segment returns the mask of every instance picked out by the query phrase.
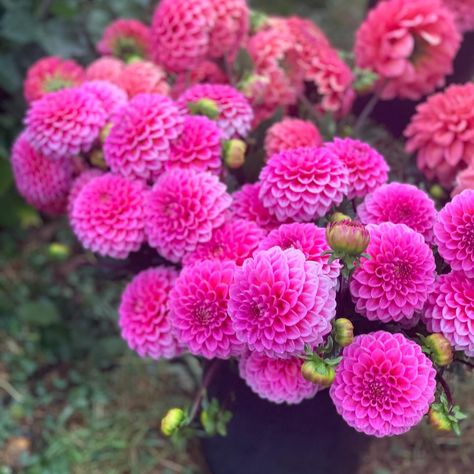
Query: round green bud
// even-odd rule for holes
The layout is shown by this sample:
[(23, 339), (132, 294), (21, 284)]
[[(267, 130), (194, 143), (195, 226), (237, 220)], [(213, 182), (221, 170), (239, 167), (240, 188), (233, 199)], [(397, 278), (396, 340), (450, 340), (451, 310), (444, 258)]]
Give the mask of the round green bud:
[(184, 411), (180, 408), (171, 408), (167, 413), (161, 421), (161, 431), (165, 436), (169, 437), (176, 433), (179, 429), (184, 423), (186, 419), (186, 415)]
[(345, 318), (338, 318), (333, 322), (334, 328), (333, 333), (335, 342), (341, 347), (345, 347), (349, 345), (353, 342), (354, 336), (354, 327), (352, 323), (349, 319)]

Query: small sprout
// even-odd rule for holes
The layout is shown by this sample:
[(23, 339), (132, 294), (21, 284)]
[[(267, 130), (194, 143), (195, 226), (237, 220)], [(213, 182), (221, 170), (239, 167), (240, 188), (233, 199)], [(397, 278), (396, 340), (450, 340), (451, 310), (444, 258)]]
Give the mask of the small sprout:
[(167, 411), (165, 417), (161, 421), (161, 431), (165, 436), (169, 437), (173, 435), (178, 432), (181, 427), (185, 424), (187, 417), (185, 412), (180, 408), (173, 408)]

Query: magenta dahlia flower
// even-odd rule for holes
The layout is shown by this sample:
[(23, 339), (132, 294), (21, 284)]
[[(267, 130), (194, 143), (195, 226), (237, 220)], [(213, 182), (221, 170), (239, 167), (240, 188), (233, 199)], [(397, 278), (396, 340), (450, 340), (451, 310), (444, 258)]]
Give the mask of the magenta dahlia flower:
[(169, 95), (170, 89), (165, 71), (160, 66), (148, 61), (135, 61), (125, 66), (118, 80), (118, 85), (127, 92), (128, 96), (131, 98), (139, 94), (146, 93)]
[(250, 131), (253, 118), (253, 112), (251, 107), (247, 100), (241, 93), (231, 86), (222, 84), (198, 84), (190, 88), (181, 95), (177, 102), (181, 106), (183, 110), (187, 111), (189, 103), (193, 104), (203, 99), (213, 101), (219, 113), (216, 122), (222, 131), (223, 137), (226, 140), (237, 137), (241, 137), (245, 138)]
[(378, 93), (383, 99), (392, 99), (396, 97), (418, 100), (424, 95), (432, 93), (436, 88), (444, 85), (445, 79), (453, 71), (453, 62), (460, 45), (461, 37), (457, 30), (452, 13), (438, 0), (390, 0), (381, 2), (373, 9), (360, 27), (356, 35), (355, 54), (357, 65), (362, 68), (372, 69), (381, 77), (377, 85)]
[(50, 93), (32, 103), (25, 120), (27, 126), (26, 135), (32, 146), (47, 157), (54, 158), (67, 158), (75, 156), (81, 153), (90, 151), (106, 121), (107, 115), (100, 101), (91, 93), (79, 88), (70, 88)]
[(119, 85), (119, 79), (125, 67), (125, 63), (119, 59), (113, 57), (105, 56), (97, 59), (88, 66), (86, 70), (86, 78), (91, 81), (96, 80), (102, 80), (110, 82), (116, 85)]
[(406, 432), (421, 421), (433, 401), (436, 387), (435, 370), (429, 358), (422, 352), (421, 347), (401, 334), (393, 334), (383, 331), (357, 336), (351, 345), (344, 348), (342, 361), (336, 370), (335, 380), (330, 389), (330, 395), (338, 412), (348, 424), (359, 432), (378, 437), (398, 435)]
[(435, 263), (433, 254), (430, 247), (426, 243), (422, 235), (403, 224), (387, 223), (366, 226), (370, 234), (370, 242), (366, 251), (372, 258), (363, 259), (361, 265), (355, 271), (350, 284), (350, 290), (358, 312), (371, 320), (378, 320), (386, 323), (392, 321), (411, 322), (423, 308), (435, 281)]
[(66, 209), (68, 194), (73, 182), (73, 163), (69, 160), (52, 160), (34, 149), (23, 132), (17, 139), (13, 147), (11, 155), (11, 163), (17, 189), (29, 204), (41, 211), (49, 214), (56, 215), (64, 213)]
[(443, 186), (450, 188), (457, 171), (473, 162), (474, 152), (474, 84), (468, 83), (463, 85), (452, 85), (442, 92), (431, 96), (422, 104), (417, 107), (417, 111), (404, 133), (408, 140), (406, 146), (408, 152), (417, 152), (417, 165), (429, 179), (437, 178)]
[(69, 216), (71, 215), (74, 203), (75, 200), (84, 186), (90, 181), (95, 178), (104, 174), (101, 170), (94, 168), (85, 170), (75, 178), (70, 189), (69, 194), (67, 200), (67, 212)]
[(208, 359), (217, 358), (225, 359), (242, 353), (244, 346), (237, 338), (228, 312), (229, 288), (233, 280), (235, 265), (233, 261), (205, 260), (184, 268), (170, 293), (171, 320), (179, 341), (188, 347), (190, 352), (195, 355), (200, 355)]
[(358, 205), (357, 212), (358, 216), (362, 223), (367, 224), (379, 224), (385, 222), (400, 223), (404, 224), (423, 235), (427, 242), (431, 243), (433, 238), (433, 226), (436, 219), (437, 213), (434, 202), (425, 192), (410, 184), (393, 182), (388, 184), (381, 186), (366, 197), (362, 204)]
[(134, 277), (124, 290), (119, 308), (119, 323), (122, 338), (128, 343), (129, 347), (141, 357), (149, 357), (153, 359), (177, 357), (182, 351), (181, 347), (176, 338), (170, 321), (169, 296), (171, 290), (178, 275), (174, 269), (163, 267), (156, 267), (143, 271)]
[(474, 30), (474, 0), (442, 0), (443, 4), (450, 9), (454, 16), (456, 24), (461, 33), (468, 32)]
[(439, 253), (443, 258), (451, 267), (454, 271), (464, 271), (468, 277), (474, 278), (474, 190), (466, 190), (456, 196), (439, 212), (437, 221), (434, 226), (435, 239), (438, 246)]
[(469, 356), (474, 356), (474, 282), (472, 278), (468, 278), (463, 272), (453, 272), (439, 276), (426, 305), (423, 320), (426, 324), (430, 332), (442, 333), (449, 341), (456, 350), (463, 351)]
[(155, 94), (140, 94), (132, 99), (129, 103), (115, 114), (113, 121), (113, 126), (105, 141), (104, 148), (105, 159), (112, 171), (128, 178), (133, 178), (148, 181), (154, 181), (163, 170), (164, 162), (169, 159), (171, 142), (179, 136), (183, 128), (184, 117), (180, 113), (178, 109), (171, 99)]
[(320, 264), (306, 260), (302, 251), (291, 248), (283, 251), (279, 246), (258, 252), (244, 262), (242, 267), (238, 267), (235, 272), (234, 282), (230, 288), (229, 310), (237, 336), (243, 342), (247, 344), (250, 350), (264, 353), (269, 356), (285, 357), (302, 353), (306, 344), (316, 347), (331, 330), (331, 321), (335, 315), (336, 301), (333, 281), (324, 273)]
[(144, 223), (144, 210), (145, 190), (143, 185), (137, 181), (128, 180), (120, 176), (109, 173), (93, 178), (83, 186), (73, 203), (70, 218), (72, 227), (79, 240), (85, 248), (104, 256), (120, 259), (126, 259), (131, 252), (138, 251), (145, 240)]
[(118, 108), (126, 104), (128, 100), (125, 91), (119, 87), (108, 81), (102, 80), (86, 81), (81, 87), (81, 89), (91, 93), (101, 104), (107, 115), (107, 120), (111, 118), (111, 117)]
[(265, 150), (267, 157), (271, 157), (273, 154), (292, 149), (304, 147), (317, 147), (322, 143), (322, 139), (318, 129), (312, 122), (293, 118), (285, 118), (268, 129), (265, 140)]
[(241, 358), (239, 364), (239, 369), (240, 375), (246, 382), (249, 387), (260, 397), (275, 403), (297, 404), (306, 399), (314, 397), (319, 390), (318, 386), (304, 379), (301, 373), (302, 359), (296, 358), (281, 359), (271, 358), (263, 354), (255, 352), (250, 352)]
[(389, 169), (384, 157), (369, 145), (363, 142), (349, 138), (335, 138), (332, 142), (325, 144), (326, 148), (333, 152), (344, 164), (347, 168), (349, 173), (349, 185), (348, 198), (353, 199), (357, 197), (363, 197), (374, 191), (380, 186), (387, 182)]
[(194, 251), (199, 244), (211, 241), (213, 231), (224, 223), (228, 216), (227, 209), (231, 206), (232, 199), (226, 191), (225, 185), (219, 182), (216, 176), (206, 172), (199, 172), (189, 169), (174, 168), (165, 172), (159, 177), (152, 190), (148, 195), (145, 205), (146, 211), (146, 230), (149, 244), (156, 249), (163, 257), (175, 262), (181, 261), (184, 256)]
[(343, 200), (347, 192), (349, 183), (347, 169), (337, 156), (325, 148), (301, 148), (293, 150), (288, 150), (272, 156), (260, 173), (261, 186), (259, 196), (263, 205), (281, 222), (291, 220), (303, 222), (308, 222), (324, 215), (334, 206), (339, 205)]

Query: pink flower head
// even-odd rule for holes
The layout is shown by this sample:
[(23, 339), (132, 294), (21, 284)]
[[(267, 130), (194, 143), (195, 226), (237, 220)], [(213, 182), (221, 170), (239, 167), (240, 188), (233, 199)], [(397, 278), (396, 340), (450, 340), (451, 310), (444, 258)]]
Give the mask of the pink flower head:
[(431, 96), (422, 104), (417, 107), (417, 111), (404, 133), (408, 140), (406, 146), (408, 152), (417, 152), (417, 165), (429, 179), (437, 178), (444, 187), (451, 187), (453, 179), (459, 169), (473, 162), (474, 152), (474, 84), (468, 83), (463, 85), (452, 85), (442, 92)]
[(321, 136), (318, 129), (312, 122), (293, 118), (285, 118), (268, 129), (265, 140), (265, 150), (267, 157), (271, 157), (273, 154), (292, 149), (304, 147), (318, 147), (322, 142)]
[(86, 81), (81, 87), (81, 89), (91, 93), (101, 104), (107, 115), (108, 120), (117, 109), (127, 103), (127, 94), (119, 87), (108, 81), (102, 80)]
[(452, 194), (453, 197), (458, 194), (467, 189), (474, 190), (474, 160), (473, 163), (467, 168), (458, 174), (456, 178), (455, 188), (453, 189)]
[(332, 207), (341, 204), (347, 192), (349, 183), (347, 170), (343, 163), (329, 150), (322, 148), (300, 148), (282, 152), (271, 157), (260, 174), (261, 186), (259, 196), (263, 205), (281, 222), (289, 220), (308, 222), (325, 215)]
[(214, 231), (210, 241), (198, 245), (195, 251), (186, 256), (183, 260), (184, 265), (190, 264), (209, 259), (226, 260), (232, 260), (238, 265), (242, 265), (244, 261), (251, 256), (258, 245), (264, 237), (265, 232), (254, 222), (243, 219), (233, 218)]
[(362, 204), (358, 206), (357, 211), (358, 216), (364, 224), (379, 224), (384, 222), (401, 223), (406, 225), (424, 236), (427, 242), (431, 244), (433, 237), (433, 227), (437, 214), (434, 203), (430, 197), (423, 191), (410, 184), (393, 182), (380, 187), (366, 197)]
[(237, 339), (227, 310), (229, 295), (229, 288), (233, 279), (235, 264), (230, 261), (205, 260), (183, 269), (170, 294), (171, 320), (179, 341), (187, 346), (192, 354), (199, 355), (209, 359), (216, 358), (228, 358), (235, 355), (239, 355), (243, 350), (243, 344)]
[(75, 156), (81, 153), (90, 151), (107, 119), (107, 115), (100, 101), (92, 94), (80, 88), (70, 88), (50, 93), (32, 103), (25, 120), (27, 126), (26, 133), (28, 139), (33, 147), (46, 156), (52, 158), (67, 158)]
[(165, 71), (160, 66), (148, 61), (135, 61), (125, 66), (118, 80), (118, 85), (125, 90), (130, 98), (142, 93), (151, 93), (165, 95), (169, 94), (170, 89)]
[(53, 160), (46, 157), (32, 147), (24, 132), (17, 139), (13, 147), (11, 155), (11, 162), (16, 185), (19, 192), (29, 204), (41, 211), (53, 215), (62, 214), (66, 210), (67, 198), (73, 179), (73, 166), (70, 160)]
[(381, 77), (377, 87), (379, 95), (384, 99), (392, 99), (397, 97), (417, 100), (444, 84), (446, 78), (453, 70), (453, 61), (459, 48), (461, 38), (456, 28), (451, 12), (443, 6), (439, 0), (391, 0), (381, 2), (372, 10), (357, 32), (355, 48), (356, 63), (359, 67), (372, 69)]
[(146, 200), (146, 230), (149, 244), (156, 249), (163, 257), (177, 263), (187, 254), (194, 251), (199, 244), (211, 241), (213, 231), (224, 223), (228, 215), (227, 210), (231, 204), (232, 198), (227, 194), (225, 185), (219, 182), (216, 176), (206, 172), (200, 172), (189, 169), (174, 168), (167, 171), (160, 176)]
[(150, 53), (150, 32), (148, 27), (139, 21), (134, 19), (126, 19), (122, 18), (113, 22), (107, 26), (100, 41), (97, 45), (98, 52), (103, 55), (111, 55), (126, 60), (135, 57), (147, 58)]
[(51, 56), (40, 59), (36, 62), (28, 69), (26, 78), (24, 84), (24, 95), (27, 102), (29, 103), (42, 97), (47, 93), (56, 91), (62, 89), (76, 86), (81, 84), (84, 80), (85, 73), (83, 68), (73, 60), (67, 60), (57, 57)]
[(119, 323), (122, 338), (128, 343), (129, 347), (141, 357), (150, 357), (154, 359), (166, 358), (167, 359), (177, 357), (181, 352), (181, 348), (175, 337), (170, 320), (169, 307), (169, 295), (178, 274), (174, 269), (163, 267), (156, 267), (143, 271), (134, 277), (123, 292), (119, 309)]
[(144, 226), (144, 208), (145, 190), (142, 184), (136, 181), (132, 181), (119, 176), (109, 173), (91, 179), (80, 191), (73, 204), (70, 219), (74, 232), (84, 247), (103, 256), (107, 256), (118, 259), (126, 259), (131, 252), (138, 251), (145, 239)]
[(113, 172), (118, 173), (128, 178), (140, 179), (146, 181), (154, 181), (163, 169), (163, 163), (169, 159), (171, 142), (179, 136), (182, 130), (184, 120), (175, 104), (169, 98), (155, 94), (140, 94), (132, 99), (126, 106), (121, 108), (114, 116), (112, 128), (105, 141), (104, 148), (105, 160)]
[(336, 302), (333, 281), (324, 274), (320, 264), (306, 260), (302, 251), (291, 248), (283, 251), (279, 246), (255, 253), (254, 257), (246, 260), (242, 267), (238, 267), (235, 272), (234, 282), (230, 289), (229, 310), (238, 339), (247, 344), (250, 350), (264, 353), (269, 356), (285, 357), (302, 353), (306, 344), (316, 347), (331, 330), (331, 321), (335, 315)]
[(382, 155), (369, 145), (363, 142), (349, 138), (342, 139), (336, 138), (331, 142), (324, 145), (330, 150), (342, 161), (349, 171), (349, 185), (348, 198), (353, 199), (357, 197), (364, 197), (369, 193), (374, 191), (386, 182), (388, 178), (389, 167)]
[(358, 312), (371, 320), (378, 320), (386, 323), (391, 321), (411, 322), (422, 309), (434, 284), (435, 276), (435, 262), (431, 249), (426, 243), (422, 235), (403, 224), (387, 223), (366, 226), (370, 234), (370, 242), (366, 251), (372, 258), (362, 260), (361, 264), (354, 273), (350, 286), (350, 290)]
[(443, 4), (448, 8), (449, 8), (454, 16), (455, 21), (459, 31), (462, 33), (467, 32), (474, 30), (474, 0), (442, 0)]
[(279, 221), (264, 207), (259, 197), (260, 189), (260, 183), (255, 183), (251, 184), (246, 184), (241, 187), (239, 191), (235, 192), (232, 196), (233, 199), (232, 210), (235, 216), (244, 219), (256, 222), (259, 227), (266, 230), (272, 230), (280, 225)]
[(474, 190), (466, 190), (456, 196), (439, 212), (437, 221), (434, 226), (434, 231), (439, 253), (443, 258), (451, 267), (454, 271), (464, 271), (468, 277), (474, 278)]
[(221, 160), (222, 147), (221, 138), (221, 131), (215, 122), (204, 116), (189, 116), (185, 119), (182, 132), (178, 138), (171, 143), (169, 161), (166, 163), (168, 167), (192, 168), (198, 171), (209, 171), (219, 176), (222, 167)]
[(75, 200), (84, 186), (90, 181), (94, 178), (102, 175), (104, 173), (100, 170), (95, 168), (91, 168), (84, 171), (77, 177), (74, 180), (70, 189), (67, 201), (67, 212), (70, 217), (72, 212), (72, 211)]
[(87, 80), (93, 81), (94, 80), (101, 80), (108, 81), (116, 85), (119, 85), (119, 79), (125, 67), (125, 63), (119, 59), (113, 57), (106, 56), (98, 58), (87, 67), (86, 72)]
[(263, 354), (255, 352), (251, 352), (241, 358), (239, 364), (239, 369), (241, 377), (245, 380), (248, 386), (260, 397), (275, 403), (297, 404), (306, 399), (314, 397), (319, 390), (318, 386), (304, 379), (301, 373), (302, 360), (298, 358), (278, 359), (269, 357)]
[(468, 356), (474, 357), (474, 280), (468, 277), (462, 272), (453, 272), (439, 276), (435, 284), (434, 289), (428, 300), (423, 318), (430, 332), (437, 332), (441, 333), (446, 337), (456, 350), (465, 351)]
[(421, 347), (401, 334), (393, 334), (383, 331), (357, 336), (351, 345), (344, 348), (342, 361), (337, 368), (335, 380), (330, 389), (330, 395), (338, 412), (348, 424), (359, 432), (378, 437), (398, 435), (406, 432), (421, 421), (433, 401), (436, 387), (435, 370), (429, 358), (423, 354)]
[(203, 99), (207, 99), (214, 102), (219, 112), (216, 122), (222, 131), (223, 139), (227, 140), (236, 137), (246, 137), (250, 130), (253, 117), (253, 112), (251, 107), (247, 100), (241, 93), (231, 86), (222, 84), (198, 84), (190, 88), (180, 96), (177, 103), (184, 110), (188, 110), (188, 103), (195, 103)]
[(269, 233), (267, 237), (262, 240), (257, 250), (267, 250), (274, 246), (278, 246), (283, 250), (290, 248), (294, 248), (302, 251), (307, 260), (318, 262), (322, 267), (322, 271), (332, 279), (336, 280), (339, 275), (340, 269), (340, 264), (336, 261), (329, 263), (329, 255), (322, 254), (330, 249), (326, 240), (325, 229), (320, 228), (313, 224), (295, 223), (284, 224)]

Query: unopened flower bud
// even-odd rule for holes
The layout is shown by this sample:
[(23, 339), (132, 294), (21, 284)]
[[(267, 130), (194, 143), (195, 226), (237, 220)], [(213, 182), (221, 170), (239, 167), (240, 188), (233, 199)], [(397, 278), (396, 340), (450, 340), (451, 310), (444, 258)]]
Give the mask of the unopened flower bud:
[(237, 169), (241, 167), (245, 162), (245, 154), (247, 149), (247, 145), (244, 141), (237, 139), (232, 139), (225, 142), (223, 148), (224, 161), (229, 168), (233, 169)]
[(208, 99), (204, 98), (194, 102), (188, 103), (188, 109), (192, 115), (202, 115), (207, 117), (210, 119), (215, 119), (219, 117), (219, 109), (215, 101)]
[(90, 155), (90, 163), (95, 167), (100, 169), (105, 170), (108, 168), (107, 164), (105, 161), (104, 154), (102, 150), (96, 149), (95, 148)]
[(326, 239), (328, 244), (336, 253), (341, 255), (358, 256), (364, 252), (369, 244), (370, 240), (370, 236), (368, 230), (361, 223), (349, 220), (342, 220), (342, 221), (330, 223), (326, 228)]
[(344, 347), (348, 346), (353, 342), (354, 336), (354, 327), (352, 323), (349, 319), (345, 318), (337, 318), (334, 322), (334, 339), (339, 346)]
[(52, 242), (48, 247), (48, 253), (50, 257), (56, 260), (65, 260), (69, 257), (71, 252), (69, 247), (63, 244), (56, 242)]
[(307, 380), (315, 384), (319, 385), (323, 387), (329, 387), (333, 383), (335, 376), (335, 371), (334, 367), (327, 364), (321, 359), (319, 360), (315, 360), (311, 359), (304, 362), (301, 369), (302, 376)]
[(346, 220), (351, 221), (351, 218), (348, 216), (340, 212), (334, 212), (330, 217), (330, 222), (338, 222)]
[(176, 433), (183, 424), (186, 418), (186, 414), (182, 409), (178, 408), (171, 408), (167, 413), (161, 421), (161, 431), (165, 436), (169, 437)]
[(257, 104), (263, 102), (266, 92), (270, 84), (270, 81), (268, 77), (256, 74), (249, 74), (239, 83), (238, 88), (242, 93), (246, 97), (252, 101), (252, 103)]
[(430, 196), (434, 199), (442, 199), (447, 196), (444, 190), (440, 185), (436, 184), (435, 185), (431, 186), (429, 190), (429, 192)]
[(370, 92), (373, 88), (379, 77), (376, 73), (369, 69), (355, 68), (354, 72), (355, 76), (354, 85), (353, 83), (354, 90), (360, 94), (364, 94)]
[(113, 124), (109, 122), (101, 129), (99, 137), (100, 139), (101, 144), (104, 144), (112, 128)]
[(448, 432), (452, 431), (452, 424), (448, 417), (444, 411), (444, 410), (435, 406), (432, 406), (429, 411), (428, 416), (430, 424), (437, 430), (440, 431)]
[(453, 350), (449, 341), (443, 335), (439, 333), (435, 333), (425, 338), (424, 342), (427, 348), (429, 349), (431, 358), (435, 364), (442, 367), (450, 364), (453, 360)]

